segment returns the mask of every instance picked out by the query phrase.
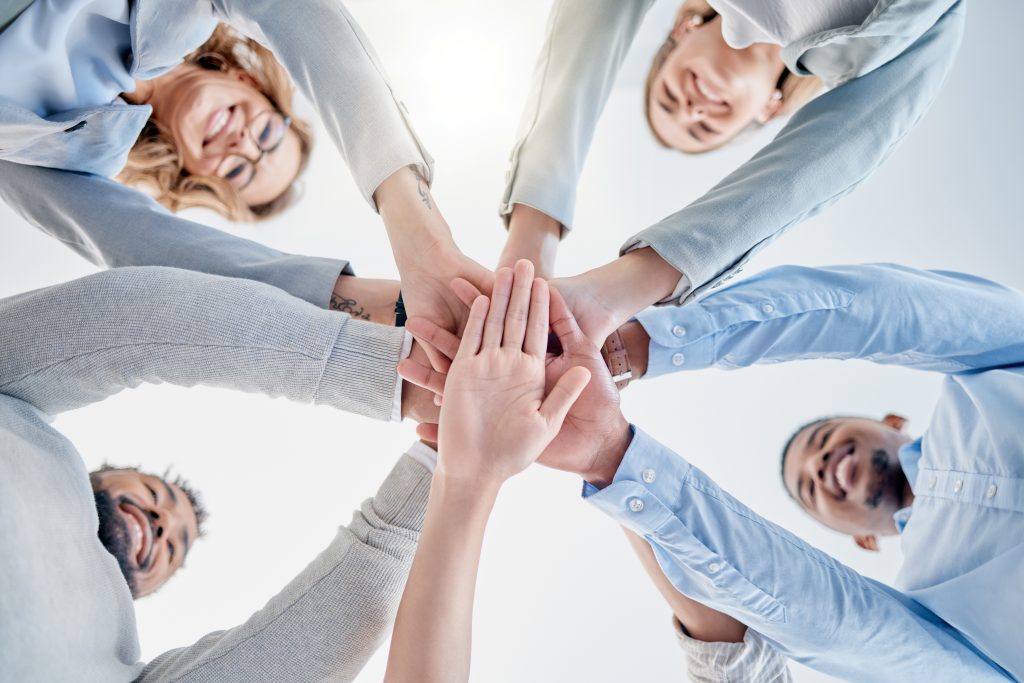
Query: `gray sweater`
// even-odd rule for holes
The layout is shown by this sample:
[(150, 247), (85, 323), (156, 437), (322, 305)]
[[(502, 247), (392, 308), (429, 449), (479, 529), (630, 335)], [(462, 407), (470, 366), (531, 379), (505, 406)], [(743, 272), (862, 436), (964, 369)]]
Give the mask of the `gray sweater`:
[(278, 595), (241, 626), (209, 634), (191, 646), (167, 652), (148, 664), (141, 662), (132, 599), (116, 563), (97, 539), (98, 520), (85, 466), (72, 444), (49, 425), (49, 415), (88, 404), (144, 382), (232, 387), (381, 417), (389, 414), (403, 332), (323, 310), (261, 283), (156, 267), (112, 270), (0, 301), (0, 549), (0, 681), (350, 681), (389, 632), (415, 548), (429, 490), (430, 472), (404, 455), (374, 497), (366, 502), (326, 549)]

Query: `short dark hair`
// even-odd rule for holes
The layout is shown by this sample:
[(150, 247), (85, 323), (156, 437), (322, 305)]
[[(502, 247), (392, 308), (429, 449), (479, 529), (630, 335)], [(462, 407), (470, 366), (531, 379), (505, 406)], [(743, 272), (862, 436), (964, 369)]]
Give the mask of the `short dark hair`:
[(791, 498), (795, 498), (789, 490), (785, 482), (785, 467), (787, 455), (790, 448), (798, 435), (808, 428), (819, 424), (826, 421), (839, 418), (839, 416), (828, 416), (817, 418), (802, 425), (793, 432), (786, 442), (781, 454), (780, 471), (780, 477), (783, 483), (783, 487)]
[(172, 470), (169, 466), (162, 475), (142, 471), (138, 466), (116, 466), (105, 462), (97, 469), (89, 473), (90, 481), (97, 475), (113, 471), (131, 471), (155, 477), (178, 487), (183, 491), (191, 506), (197, 521), (198, 538), (206, 535), (205, 523), (208, 518), (209, 514), (204, 505), (201, 494), (191, 486), (189, 482), (180, 475), (175, 474), (172, 479)]

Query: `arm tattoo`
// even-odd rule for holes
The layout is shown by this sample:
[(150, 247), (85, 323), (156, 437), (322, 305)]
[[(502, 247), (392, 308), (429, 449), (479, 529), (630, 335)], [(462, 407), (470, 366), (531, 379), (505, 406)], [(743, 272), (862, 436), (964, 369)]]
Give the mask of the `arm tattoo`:
[(413, 172), (417, 179), (417, 190), (422, 201), (428, 210), (432, 210), (432, 204), (430, 196), (426, 189), (426, 185), (423, 178), (417, 171), (413, 170)]
[(347, 313), (352, 317), (364, 320), (370, 320), (370, 314), (362, 307), (357, 308), (358, 304), (356, 300), (341, 297), (334, 293), (332, 293), (330, 298), (329, 309)]

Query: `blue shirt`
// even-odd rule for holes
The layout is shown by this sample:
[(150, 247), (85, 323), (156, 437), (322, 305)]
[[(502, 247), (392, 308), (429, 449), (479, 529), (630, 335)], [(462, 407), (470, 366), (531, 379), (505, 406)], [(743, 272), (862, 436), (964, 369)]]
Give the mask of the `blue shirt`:
[(860, 575), (743, 506), (686, 461), (638, 431), (612, 484), (601, 491), (587, 487), (588, 500), (651, 542), (664, 572), (679, 590), (750, 625), (795, 660), (844, 679), (865, 680), (865, 652), (870, 652), (871, 680), (985, 681), (1024, 677), (1024, 656), (1019, 619), (1024, 610), (1024, 435), (1019, 425), (1024, 409), (1024, 294), (989, 281), (960, 273), (919, 271), (890, 264), (818, 269), (787, 267), (773, 269), (684, 308), (649, 309), (637, 317), (651, 337), (648, 376), (714, 366), (727, 368), (811, 358), (862, 359), (946, 373), (932, 421), (922, 437), (901, 449), (900, 458), (915, 495), (901, 538), (905, 560), (894, 589)]

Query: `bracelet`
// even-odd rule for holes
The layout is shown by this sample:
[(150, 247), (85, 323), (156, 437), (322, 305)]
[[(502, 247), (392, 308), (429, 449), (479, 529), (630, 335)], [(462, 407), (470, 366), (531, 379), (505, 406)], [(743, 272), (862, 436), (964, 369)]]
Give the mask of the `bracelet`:
[(617, 389), (621, 390), (627, 386), (633, 375), (627, 351), (618, 330), (615, 330), (607, 339), (602, 347), (601, 352), (604, 357), (612, 375), (612, 379)]
[(407, 320), (407, 315), (401, 291), (400, 290), (395, 303), (395, 327), (404, 327)]

